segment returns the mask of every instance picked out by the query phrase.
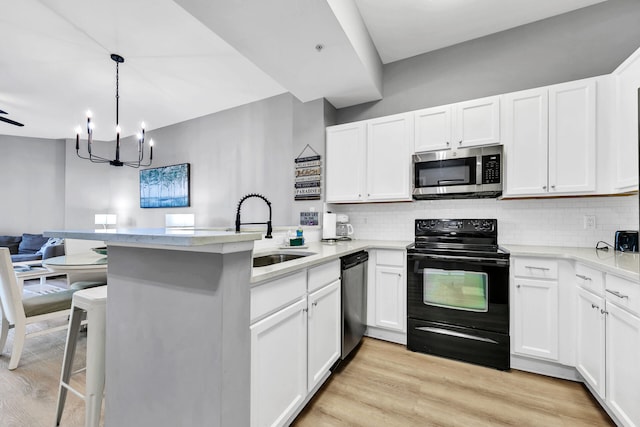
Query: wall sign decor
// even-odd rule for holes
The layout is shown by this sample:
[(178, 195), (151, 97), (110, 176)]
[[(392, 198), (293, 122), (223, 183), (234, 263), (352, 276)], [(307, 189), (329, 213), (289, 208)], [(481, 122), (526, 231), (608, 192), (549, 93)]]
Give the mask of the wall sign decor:
[(190, 206), (190, 164), (188, 163), (174, 165), (147, 169), (140, 171), (140, 208), (148, 208), (185, 207)]
[(316, 226), (319, 224), (318, 219), (318, 212), (300, 212), (300, 225), (303, 226)]
[[(319, 200), (321, 197), (321, 156), (307, 143), (303, 150), (295, 160), (295, 193), (294, 200)], [(302, 156), (308, 148), (313, 154)]]

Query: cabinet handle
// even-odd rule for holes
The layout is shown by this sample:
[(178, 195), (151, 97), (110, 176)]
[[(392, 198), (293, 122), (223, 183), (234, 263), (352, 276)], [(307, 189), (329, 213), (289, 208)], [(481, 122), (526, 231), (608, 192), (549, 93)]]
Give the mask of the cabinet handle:
[(307, 308), (303, 308), (303, 310), (302, 311), (306, 313), (308, 312), (308, 309)]
[(547, 186), (542, 186), (542, 189), (545, 190), (547, 189)]
[(360, 194), (358, 194), (358, 197), (362, 197), (362, 195)]
[(462, 145), (462, 140), (460, 140), (459, 143), (459, 145)]
[(599, 306), (596, 305), (592, 303), (592, 305), (591, 303), (592, 308), (599, 309)]
[(606, 289), (606, 292), (608, 292), (614, 295), (619, 298), (624, 299), (628, 299), (628, 296), (626, 295), (621, 294), (617, 291)]
[(534, 266), (525, 266), (525, 268), (532, 269), (534, 269), (546, 271), (550, 270), (549, 268)]
[(603, 309), (600, 310), (601, 314), (605, 315), (605, 316), (609, 314), (608, 311), (607, 311)]
[(450, 146), (450, 142), (447, 141), (446, 144), (446, 146)]
[(314, 302), (311, 304), (315, 307), (316, 307), (318, 303), (316, 302), (318, 301)]
[(555, 189), (557, 187), (555, 185), (551, 185), (551, 189)]
[(583, 275), (577, 274), (576, 273), (576, 277), (577, 277), (586, 281), (590, 281), (593, 280), (589, 277)]
[(518, 284), (518, 285), (515, 286), (518, 288), (520, 288), (522, 286)]

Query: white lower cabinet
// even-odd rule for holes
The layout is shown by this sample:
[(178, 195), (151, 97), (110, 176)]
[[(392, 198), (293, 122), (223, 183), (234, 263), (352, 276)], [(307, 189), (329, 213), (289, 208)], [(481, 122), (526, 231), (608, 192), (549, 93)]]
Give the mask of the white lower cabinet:
[[(607, 301), (606, 306), (607, 319), (606, 340), (606, 388), (607, 392), (606, 403), (623, 425), (640, 427), (640, 318)], [(635, 286), (639, 286), (636, 282)]]
[(311, 392), (318, 384), (341, 354), (341, 292), (340, 281), (336, 280), (329, 285), (309, 295), (308, 300), (308, 368), (307, 391)]
[(306, 297), (250, 326), (251, 328), (251, 427), (284, 425), (304, 400), (307, 394), (307, 301)]
[(406, 332), (406, 284), (404, 280), (404, 273), (403, 269), (396, 267), (380, 266), (376, 266), (375, 285), (376, 298), (375, 303), (375, 325), (377, 326), (395, 330), (402, 332)]
[(514, 258), (512, 262), (514, 274), (514, 278), (511, 283), (512, 307), (512, 333), (513, 353), (554, 361), (558, 361), (559, 349), (559, 316), (558, 263), (552, 260), (529, 258)]
[(577, 291), (576, 324), (576, 369), (601, 398), (605, 399), (605, 302), (603, 298), (579, 287)]
[(327, 378), (331, 367), (341, 355), (341, 288), (339, 259), (319, 266), (297, 272), (288, 276), (255, 286), (251, 290), (251, 304), (252, 322), (251, 327), (251, 427), (287, 425), (323, 380)]
[(369, 251), (368, 281), (367, 292), (367, 335), (372, 337), (402, 344), (406, 344), (407, 299), (406, 290), (406, 250), (377, 249)]

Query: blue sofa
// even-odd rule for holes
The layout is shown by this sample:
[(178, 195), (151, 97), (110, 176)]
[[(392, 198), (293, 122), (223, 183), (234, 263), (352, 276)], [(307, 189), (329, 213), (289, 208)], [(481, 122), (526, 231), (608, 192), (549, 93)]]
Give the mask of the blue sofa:
[(65, 255), (64, 242), (62, 239), (45, 237), (41, 234), (31, 234), (25, 233), (21, 236), (0, 236), (0, 247), (8, 247), (11, 254), (12, 262), (19, 262), (39, 260), (57, 256)]

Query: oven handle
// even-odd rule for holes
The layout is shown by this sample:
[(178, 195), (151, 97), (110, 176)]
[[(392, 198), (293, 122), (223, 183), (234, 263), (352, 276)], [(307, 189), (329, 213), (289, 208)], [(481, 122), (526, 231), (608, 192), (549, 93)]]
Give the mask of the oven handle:
[(468, 339), (495, 344), (498, 344), (498, 342), (494, 340), (489, 338), (476, 336), (454, 331), (449, 330), (441, 328), (431, 327), (418, 327), (414, 329), (438, 334), (447, 335), (455, 337)]
[(473, 261), (484, 262), (488, 261), (495, 264), (500, 265), (509, 266), (509, 260), (507, 259), (494, 258), (480, 257), (476, 257), (456, 256), (454, 257), (446, 255), (428, 254), (412, 253), (409, 255), (409, 259), (413, 258), (426, 259), (431, 259), (447, 261), (468, 261), (475, 262)]

